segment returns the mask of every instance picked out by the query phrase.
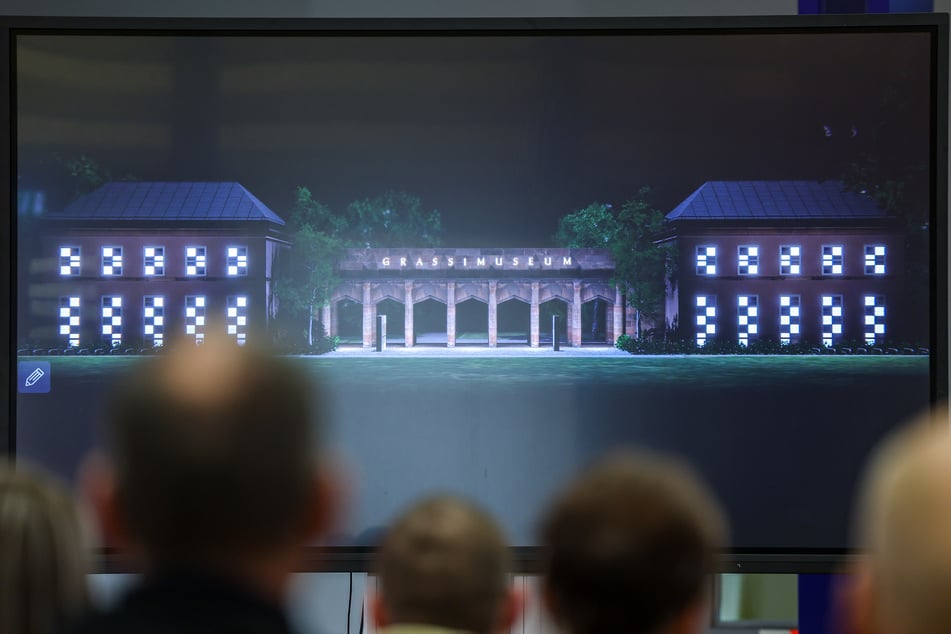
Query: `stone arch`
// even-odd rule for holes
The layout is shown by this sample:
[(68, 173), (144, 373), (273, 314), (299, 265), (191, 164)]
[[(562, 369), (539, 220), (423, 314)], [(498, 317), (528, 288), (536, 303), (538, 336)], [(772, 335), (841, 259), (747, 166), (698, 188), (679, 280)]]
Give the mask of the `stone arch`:
[(489, 300), (489, 287), (487, 281), (479, 280), (461, 280), (456, 282), (455, 293), (455, 300), (457, 304), (470, 299), (475, 299), (488, 304)]
[(539, 291), (539, 303), (545, 303), (553, 299), (558, 299), (570, 305), (572, 302), (572, 297), (573, 291), (571, 282), (567, 282), (562, 280), (556, 281), (541, 281)]
[(418, 303), (430, 299), (446, 304), (448, 303), (448, 292), (446, 283), (442, 282), (426, 281), (416, 281), (412, 292), (413, 302)]
[(607, 282), (583, 282), (581, 286), (581, 300), (583, 304), (597, 298), (603, 300), (612, 306), (616, 298), (616, 288), (611, 284)]
[(513, 298), (521, 300), (527, 303), (531, 303), (532, 296), (531, 281), (516, 280), (507, 281), (500, 281), (497, 288), (497, 300), (500, 304)]

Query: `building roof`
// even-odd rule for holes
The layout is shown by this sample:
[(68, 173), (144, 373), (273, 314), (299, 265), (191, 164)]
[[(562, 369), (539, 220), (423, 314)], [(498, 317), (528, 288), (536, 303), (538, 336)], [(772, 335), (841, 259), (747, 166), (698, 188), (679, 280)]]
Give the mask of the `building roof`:
[(667, 220), (777, 220), (815, 219), (884, 219), (889, 215), (870, 197), (849, 191), (838, 181), (708, 181), (690, 195), (666, 216)]
[(198, 221), (246, 222), (261, 221), (281, 225), (285, 224), (284, 220), (238, 183), (232, 182), (110, 182), (92, 192), (77, 199), (60, 211), (47, 214), (50, 219), (77, 220), (162, 221), (171, 219), (177, 222)]

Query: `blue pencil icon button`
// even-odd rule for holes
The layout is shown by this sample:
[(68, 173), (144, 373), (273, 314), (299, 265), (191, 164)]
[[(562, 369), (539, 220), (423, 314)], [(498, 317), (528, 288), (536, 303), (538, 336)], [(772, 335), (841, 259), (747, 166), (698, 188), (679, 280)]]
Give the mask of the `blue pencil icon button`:
[(45, 362), (24, 361), (18, 363), (18, 392), (22, 394), (41, 394), (50, 392), (50, 366), (49, 362)]

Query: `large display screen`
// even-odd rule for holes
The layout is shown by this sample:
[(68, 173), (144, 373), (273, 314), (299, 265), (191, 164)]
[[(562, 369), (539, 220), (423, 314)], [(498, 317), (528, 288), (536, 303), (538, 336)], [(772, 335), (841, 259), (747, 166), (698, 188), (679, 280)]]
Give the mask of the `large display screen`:
[(554, 490), (603, 452), (637, 445), (680, 455), (706, 478), (729, 512), (734, 551), (821, 552), (847, 548), (850, 502), (862, 463), (881, 436), (930, 404), (935, 366), (948, 363), (933, 336), (946, 311), (934, 293), (939, 195), (947, 185), (935, 139), (946, 93), (938, 92), (937, 25), (816, 29), (791, 20), (771, 28), (635, 29), (636, 24), (553, 24), (530, 30), (499, 24), (450, 23), (371, 31), (363, 28), (277, 31), (241, 24), (233, 31), (135, 29), (14, 31), (12, 67), (16, 241), (16, 454), (72, 479), (84, 455), (100, 442), (99, 425), (111, 392), (128, 369), (180, 339), (193, 346), (216, 334), (291, 356), (328, 391), (326, 442), (354, 479), (350, 513), (333, 546), (367, 546), (401, 506), (427, 492), (445, 489), (474, 497), (499, 517), (516, 546), (533, 546), (538, 517)]

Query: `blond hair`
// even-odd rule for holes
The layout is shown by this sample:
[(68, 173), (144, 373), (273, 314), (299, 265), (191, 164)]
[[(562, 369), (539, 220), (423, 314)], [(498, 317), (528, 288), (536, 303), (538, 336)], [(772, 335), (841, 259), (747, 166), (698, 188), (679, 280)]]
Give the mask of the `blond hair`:
[(0, 461), (0, 634), (46, 634), (65, 631), (88, 607), (88, 596), (86, 583), (87, 561), (73, 500), (61, 485), (50, 477), (20, 464), (16, 466)]
[(948, 424), (948, 410), (941, 409), (898, 431), (877, 452), (869, 467), (864, 480), (856, 526), (858, 541), (866, 551), (868, 568), (872, 575), (876, 591), (874, 618), (883, 631), (907, 634), (925, 634), (945, 632), (951, 622), (951, 436)]

